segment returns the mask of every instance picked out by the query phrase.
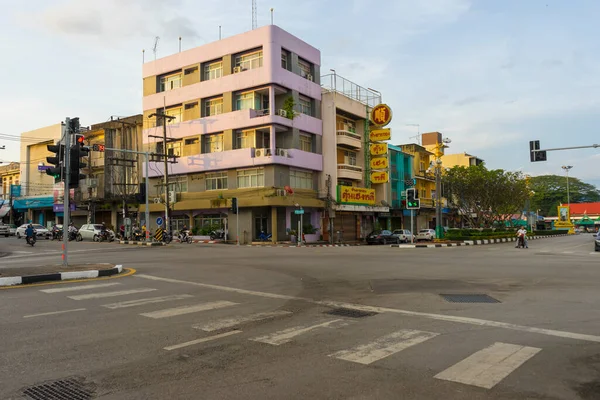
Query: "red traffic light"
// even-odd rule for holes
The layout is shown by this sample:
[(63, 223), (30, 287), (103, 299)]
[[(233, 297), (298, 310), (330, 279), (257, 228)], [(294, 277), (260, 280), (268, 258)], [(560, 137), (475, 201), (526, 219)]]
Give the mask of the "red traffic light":
[(77, 138), (76, 139), (78, 144), (83, 145), (85, 139), (83, 135), (77, 135)]

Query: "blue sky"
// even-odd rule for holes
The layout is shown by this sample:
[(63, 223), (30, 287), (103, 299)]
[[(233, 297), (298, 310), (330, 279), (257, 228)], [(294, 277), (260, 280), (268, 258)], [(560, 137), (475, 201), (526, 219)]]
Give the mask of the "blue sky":
[[(439, 131), (453, 140), (449, 152), (468, 152), (485, 159), (489, 167), (523, 171), (530, 174), (562, 173), (560, 165), (573, 165), (572, 175), (600, 186), (600, 149), (549, 152), (547, 163), (529, 163), (528, 140), (540, 139), (543, 147), (585, 146), (600, 142), (600, 28), (597, 23), (600, 2), (591, 0), (500, 0), (379, 0), (306, 0), (297, 3), (286, 0), (258, 0), (258, 25), (268, 24), (273, 6), (275, 23), (321, 50), (323, 75), (333, 67), (338, 74), (363, 86), (381, 90), (384, 101), (394, 109), (393, 140), (395, 144), (411, 142), (419, 123), (421, 132)], [(141, 112), (141, 73), (142, 49), (146, 49), (146, 60), (151, 59), (154, 37), (159, 35), (158, 58), (176, 52), (180, 35), (185, 49), (217, 40), (219, 24), (225, 37), (251, 29), (251, 0), (103, 0), (73, 0), (4, 2), (0, 22), (2, 60), (0, 68), (5, 79), (0, 97), (1, 133), (12, 135), (56, 123), (68, 116), (79, 116), (85, 125), (107, 120), (112, 115), (124, 116)], [(18, 142), (8, 141), (0, 156), (3, 161), (18, 160)]]

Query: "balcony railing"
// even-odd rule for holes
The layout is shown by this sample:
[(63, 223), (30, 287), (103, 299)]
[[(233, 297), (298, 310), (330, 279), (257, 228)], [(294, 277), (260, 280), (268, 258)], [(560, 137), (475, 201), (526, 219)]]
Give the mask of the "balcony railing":
[(337, 168), (338, 170), (338, 178), (343, 178), (357, 180), (362, 180), (362, 171), (363, 171), (362, 167), (353, 165), (345, 164), (338, 164)]
[(355, 133), (349, 131), (343, 130), (337, 130), (337, 145), (344, 145), (355, 148), (362, 148), (362, 140), (361, 136)]

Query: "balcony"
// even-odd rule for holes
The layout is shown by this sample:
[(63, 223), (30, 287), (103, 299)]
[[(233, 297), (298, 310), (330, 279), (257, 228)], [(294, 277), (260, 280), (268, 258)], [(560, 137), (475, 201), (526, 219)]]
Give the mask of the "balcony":
[(354, 165), (344, 164), (337, 164), (338, 174), (338, 178), (356, 180), (362, 180), (363, 176), (363, 171), (362, 167)]
[(337, 130), (337, 144), (341, 146), (350, 147), (348, 148), (358, 149), (362, 148), (362, 140), (361, 136), (353, 132), (345, 130)]

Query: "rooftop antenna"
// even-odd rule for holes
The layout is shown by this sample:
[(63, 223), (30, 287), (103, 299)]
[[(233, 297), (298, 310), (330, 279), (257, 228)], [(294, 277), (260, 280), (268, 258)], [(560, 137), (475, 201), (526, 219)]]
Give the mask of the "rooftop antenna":
[(221, 25), (219, 25), (219, 39), (220, 41), (222, 37), (221, 34)]
[(406, 124), (406, 126), (416, 126), (417, 128), (417, 134), (416, 136), (408, 137), (412, 139), (413, 138), (417, 139), (417, 144), (421, 145), (421, 139), (420, 128), (420, 124)]
[(253, 30), (257, 28), (257, 5), (256, 1), (258, 0), (252, 0), (252, 28)]
[(271, 16), (271, 25), (273, 25), (274, 19), (274, 14), (273, 16), (274, 10), (274, 8), (270, 8)]
[(181, 36), (179, 36), (179, 52), (181, 52), (181, 40), (182, 40)]
[(144, 64), (145, 60), (145, 49), (143, 49), (142, 52), (142, 61)]
[(158, 36), (156, 36), (153, 48), (154, 56), (154, 60), (156, 61), (157, 48), (160, 37)]

